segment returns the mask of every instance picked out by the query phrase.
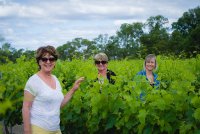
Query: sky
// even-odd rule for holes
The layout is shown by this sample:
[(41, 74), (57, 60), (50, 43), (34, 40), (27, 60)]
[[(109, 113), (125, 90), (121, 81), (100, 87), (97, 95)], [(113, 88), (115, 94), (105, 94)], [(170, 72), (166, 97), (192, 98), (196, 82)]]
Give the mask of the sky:
[(148, 18), (152, 16), (163, 15), (161, 16), (167, 17), (169, 21), (168, 25), (171, 25), (171, 23), (175, 22), (182, 16), (184, 12), (188, 12), (189, 9), (193, 9), (200, 5), (200, 0), (0, 0), (0, 37), (4, 37), (4, 42), (2, 41), (0, 42), (0, 46), (5, 42), (11, 43), (11, 46), (17, 49), (32, 50), (36, 50), (38, 47), (46, 45), (52, 45), (56, 47), (61, 46), (67, 42), (72, 40), (76, 38), (82, 38), (92, 40), (97, 37), (101, 34), (107, 34), (110, 36), (115, 35), (117, 31), (123, 23), (131, 23), (140, 22), (145, 23)]

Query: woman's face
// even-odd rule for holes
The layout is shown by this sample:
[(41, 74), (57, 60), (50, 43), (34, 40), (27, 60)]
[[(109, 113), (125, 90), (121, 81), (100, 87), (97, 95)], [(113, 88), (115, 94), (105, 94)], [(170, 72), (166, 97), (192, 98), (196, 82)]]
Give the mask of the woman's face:
[(108, 63), (107, 65), (108, 62), (106, 61), (95, 61), (95, 64), (99, 72), (100, 71), (107, 70)]
[(153, 71), (155, 69), (156, 65), (156, 63), (155, 58), (151, 58), (146, 61), (146, 65), (145, 66), (146, 70), (151, 71)]
[(46, 53), (46, 55), (45, 53), (39, 61), (39, 64), (41, 68), (41, 70), (47, 72), (51, 72), (55, 66), (56, 61), (55, 57), (51, 55), (48, 53)]

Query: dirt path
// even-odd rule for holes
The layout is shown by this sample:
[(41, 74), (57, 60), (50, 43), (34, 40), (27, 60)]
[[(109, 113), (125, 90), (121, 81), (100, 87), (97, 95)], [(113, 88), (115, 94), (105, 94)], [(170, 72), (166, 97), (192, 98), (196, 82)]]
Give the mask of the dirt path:
[[(13, 126), (12, 130), (12, 134), (23, 134), (23, 125), (17, 125)], [(1, 121), (0, 124), (0, 134), (5, 134), (5, 131), (3, 127), (3, 123)], [(9, 129), (9, 131), (10, 131), (10, 130)], [(10, 134), (11, 134), (11, 133), (10, 132)]]

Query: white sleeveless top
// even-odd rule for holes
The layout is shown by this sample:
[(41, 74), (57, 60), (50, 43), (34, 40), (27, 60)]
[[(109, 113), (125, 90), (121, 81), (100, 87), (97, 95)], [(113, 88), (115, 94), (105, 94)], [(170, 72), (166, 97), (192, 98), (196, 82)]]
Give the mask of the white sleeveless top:
[(32, 106), (30, 110), (30, 118), (31, 124), (35, 125), (50, 131), (55, 131), (60, 129), (60, 109), (61, 103), (64, 98), (62, 91), (62, 89), (60, 83), (56, 77), (57, 76), (52, 75), (56, 82), (56, 89), (53, 89), (49, 86), (36, 74), (32, 75), (26, 83), (25, 90), (31, 93), (35, 97), (33, 101)]

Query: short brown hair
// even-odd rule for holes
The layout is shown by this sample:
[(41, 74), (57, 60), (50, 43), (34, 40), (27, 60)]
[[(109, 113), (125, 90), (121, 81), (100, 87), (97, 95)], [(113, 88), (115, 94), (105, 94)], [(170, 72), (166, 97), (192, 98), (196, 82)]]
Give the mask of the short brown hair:
[(58, 54), (56, 50), (53, 46), (47, 45), (48, 46), (43, 46), (38, 48), (36, 51), (36, 56), (35, 57), (38, 64), (39, 66), (39, 61), (42, 57), (44, 55), (47, 53), (48, 53), (53, 56), (54, 56), (54, 57), (57, 61), (58, 55)]

